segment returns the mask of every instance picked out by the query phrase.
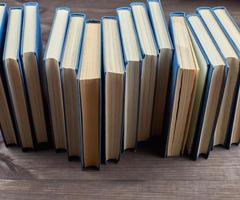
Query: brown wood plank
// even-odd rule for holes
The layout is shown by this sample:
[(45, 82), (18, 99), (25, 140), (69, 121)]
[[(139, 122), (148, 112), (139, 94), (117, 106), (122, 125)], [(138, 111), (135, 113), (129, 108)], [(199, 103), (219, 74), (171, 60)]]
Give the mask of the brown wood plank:
[[(111, 164), (102, 166), (101, 171), (81, 171), (79, 162), (68, 162), (66, 153), (60, 153), (56, 154), (53, 150), (45, 151), (23, 153), (19, 148), (5, 148), (4, 144), (0, 142), (0, 199), (16, 199), (20, 200), (37, 199), (47, 200), (48, 199), (159, 199), (160, 196), (164, 199), (239, 199), (240, 192), (238, 184), (240, 180), (240, 148), (234, 145), (229, 151), (221, 148), (215, 148), (208, 160), (200, 159), (196, 162), (188, 160), (187, 158), (175, 158), (163, 159), (149, 152), (145, 149), (141, 149), (136, 152), (127, 152), (122, 158), (118, 164)], [(75, 12), (85, 12), (88, 18), (99, 18), (105, 15), (111, 15), (115, 14), (114, 9), (121, 6), (127, 6), (130, 1), (126, 0), (119, 1), (115, 0), (82, 0), (78, 1), (72, 0), (67, 1), (59, 0), (40, 0), (42, 29), (44, 42), (45, 45), (56, 6), (68, 6)], [(238, 23), (240, 23), (240, 1), (235, 0), (231, 1), (181, 0), (163, 0), (163, 5), (167, 17), (170, 11), (179, 11), (194, 12), (194, 9), (199, 6), (215, 6), (222, 5), (226, 6), (233, 16), (236, 17)], [(21, 5), (24, 1), (18, 1), (10, 0), (6, 2), (11, 6)]]

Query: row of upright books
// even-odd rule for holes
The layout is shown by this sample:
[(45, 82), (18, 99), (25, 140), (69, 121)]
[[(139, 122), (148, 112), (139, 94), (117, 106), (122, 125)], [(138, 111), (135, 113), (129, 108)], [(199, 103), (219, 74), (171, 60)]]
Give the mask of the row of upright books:
[(166, 22), (161, 2), (154, 0), (148, 0), (146, 4), (134, 2), (130, 6), (116, 9), (116, 16), (104, 16), (101, 20), (87, 19), (85, 14), (72, 12), (67, 8), (57, 8), (44, 54), (42, 48), (39, 8), (37, 3), (26, 3), (21, 7), (7, 8), (6, 4), (0, 4), (0, 54), (2, 58), (0, 88), (0, 124), (6, 147), (12, 144), (21, 146), (23, 150), (36, 149), (54, 146), (56, 150), (67, 150), (69, 159), (80, 158), (83, 168), (94, 167), (99, 168), (100, 164), (111, 160), (118, 161), (125, 150), (136, 149), (138, 143), (149, 141), (157, 145), (162, 157), (188, 155), (195, 160), (202, 154), (206, 159), (214, 146), (221, 145), (228, 148), (233, 144), (238, 144), (240, 137), (240, 104), (239, 81), (240, 53), (240, 31), (237, 24), (224, 7), (199, 7), (194, 14), (187, 15), (181, 12), (174, 12), (169, 14), (169, 30)]

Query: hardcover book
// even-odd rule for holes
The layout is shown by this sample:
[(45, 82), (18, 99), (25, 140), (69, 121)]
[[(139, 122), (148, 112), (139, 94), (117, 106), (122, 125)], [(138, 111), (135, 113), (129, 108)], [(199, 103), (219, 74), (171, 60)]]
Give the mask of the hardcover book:
[(141, 72), (142, 62), (142, 57), (134, 24), (130, 7), (126, 7), (124, 8), (118, 8), (117, 11), (118, 19), (119, 23), (119, 27), (123, 49), (124, 60), (125, 68), (125, 87), (124, 120), (124, 124), (123, 147), (124, 150), (129, 149), (135, 149), (136, 147), (137, 138), (138, 118), (139, 103), (140, 85)]
[(4, 74), (3, 57), (2, 58), (3, 53), (4, 43), (6, 31), (7, 23), (7, 5), (2, 3), (1, 5), (0, 3), (0, 60), (0, 109), (0, 113), (1, 113), (0, 117), (0, 121), (1, 133), (3, 137), (6, 146), (13, 145), (17, 145), (18, 143), (17, 137), (15, 133), (16, 133), (16, 127), (13, 118), (12, 105), (11, 107), (8, 89), (6, 83), (6, 78)]
[(124, 63), (121, 44), (119, 31), (117, 18), (109, 16), (110, 17), (103, 17), (101, 21), (102, 25), (102, 32), (103, 54), (104, 78), (104, 90), (105, 102), (104, 100), (105, 108), (104, 112), (105, 114), (105, 145), (104, 160), (106, 161), (111, 160), (118, 161), (120, 157), (123, 128), (123, 120), (124, 100), (125, 72)]
[(68, 156), (70, 160), (76, 158), (77, 160), (80, 156), (80, 125), (78, 117), (78, 100), (77, 77), (77, 73), (79, 64), (79, 60), (84, 29), (85, 19), (85, 15), (80, 13), (71, 13), (70, 15), (68, 28), (62, 56), (60, 69), (61, 73), (62, 86), (63, 92), (63, 97), (65, 116), (65, 121), (67, 140), (67, 146)]
[(203, 101), (203, 107), (201, 110), (196, 129), (196, 131), (193, 143), (194, 148), (192, 148), (192, 158), (195, 159), (201, 154), (206, 158), (207, 158), (212, 147), (216, 123), (218, 116), (224, 89), (225, 83), (225, 78), (227, 74), (226, 65), (220, 50), (216, 44), (207, 28), (203, 23), (198, 13), (193, 15), (188, 15), (187, 20), (189, 27), (194, 37), (201, 48), (201, 50), (204, 54), (208, 65), (207, 80), (205, 87), (205, 93)]
[(13, 107), (13, 111), (14, 119), (16, 123), (17, 127), (17, 132), (19, 136), (21, 146), (23, 150), (34, 149), (34, 136), (32, 126), (31, 118), (29, 110), (29, 106), (27, 98), (27, 94), (25, 86), (25, 82), (23, 72), (23, 70), (20, 58), (21, 38), (22, 25), (23, 11), (22, 7), (14, 7), (9, 9), (9, 13), (7, 30), (4, 49), (3, 58), (4, 66), (4, 70), (6, 77), (7, 84), (10, 94), (11, 103)]
[(46, 143), (49, 141), (48, 136), (49, 138), (48, 128), (46, 120), (46, 111), (44, 106), (43, 93), (43, 89), (41, 85), (42, 67), (43, 69), (42, 62), (42, 49), (41, 32), (40, 23), (39, 8), (38, 3), (34, 3), (30, 2), (31, 3), (25, 3), (23, 9), (24, 14), (23, 21), (22, 36), (21, 53), (21, 57), (23, 72), (25, 79), (28, 100), (30, 105), (30, 109), (33, 125), (34, 130), (35, 134), (36, 142), (38, 145)]
[(136, 29), (137, 36), (139, 41), (142, 57), (142, 63), (141, 78), (139, 107), (138, 126), (138, 142), (149, 140), (151, 133), (151, 126), (154, 98), (156, 77), (157, 73), (157, 68), (158, 56), (157, 47), (149, 19), (145, 5), (146, 4), (136, 2), (130, 4)]
[[(228, 38), (232, 45), (238, 53), (239, 56), (240, 52), (240, 29), (236, 22), (230, 14), (225, 7), (214, 7), (216, 8), (212, 8), (212, 12), (222, 29)], [(239, 143), (240, 135), (240, 98), (239, 85), (237, 89), (238, 95), (236, 95), (234, 104), (232, 108), (232, 112), (229, 125), (228, 131), (230, 136), (226, 141), (227, 147), (231, 147), (229, 146), (234, 143), (237, 144)]]
[(56, 11), (51, 30), (45, 52), (44, 58), (45, 68), (45, 72), (47, 84), (47, 92), (48, 96), (50, 117), (52, 133), (56, 151), (57, 150), (67, 150), (66, 132), (64, 112), (63, 98), (61, 81), (60, 70), (62, 52), (66, 35), (70, 11), (68, 8), (57, 8)]
[(162, 146), (164, 147), (162, 154), (165, 156), (180, 156), (184, 153), (188, 136), (189, 125), (190, 123), (196, 90), (197, 79), (198, 75), (199, 68), (194, 52), (190, 35), (188, 31), (187, 25), (185, 19), (185, 13), (170, 13), (170, 33), (172, 37), (174, 48), (175, 50), (172, 65), (171, 85), (169, 93), (169, 97), (168, 120), (168, 124), (165, 130), (167, 130), (165, 138), (166, 143)]
[(197, 158), (197, 157), (194, 150), (199, 148), (199, 143), (195, 142), (196, 133), (198, 130), (198, 124), (201, 119), (201, 114), (204, 109), (204, 98), (208, 95), (208, 91), (205, 86), (207, 85), (208, 77), (209, 66), (208, 65), (208, 61), (206, 58), (205, 52), (203, 51), (201, 46), (198, 40), (198, 38), (194, 37), (194, 34), (188, 25), (188, 30), (191, 38), (193, 49), (198, 63), (198, 67), (199, 67), (197, 80), (196, 85), (196, 91), (194, 99), (193, 109), (191, 118), (190, 123), (187, 142), (186, 145), (186, 153), (192, 158)]
[(85, 29), (82, 47), (81, 57), (79, 66), (78, 79), (79, 99), (80, 111), (79, 109), (80, 118), (79, 118), (81, 126), (81, 156), (82, 164), (83, 168), (89, 168), (94, 167), (100, 169), (101, 157), (101, 117), (103, 110), (101, 110), (102, 103), (101, 84), (102, 80), (101, 79), (102, 56), (101, 41), (101, 26), (100, 21), (91, 19), (93, 20), (87, 20), (85, 24)]
[(230, 122), (231, 115), (234, 102), (234, 98), (237, 94), (238, 82), (240, 62), (240, 58), (231, 43), (218, 24), (212, 12), (211, 13), (211, 8), (205, 7), (197, 8), (197, 12), (200, 16), (207, 27), (212, 36), (220, 50), (227, 64), (227, 69), (228, 73), (227, 74), (226, 81), (223, 94), (223, 98), (221, 104), (219, 114), (216, 125), (214, 136), (214, 140), (213, 145), (223, 145), (227, 147), (231, 146), (230, 141), (231, 135), (229, 135), (228, 127)]
[(164, 14), (163, 8), (159, 0), (148, 0), (147, 3), (148, 10), (153, 30), (154, 35), (155, 35), (158, 53), (158, 62), (156, 79), (156, 83), (154, 101), (152, 120), (151, 131), (152, 136), (161, 136), (165, 111), (165, 109), (167, 102), (167, 93), (168, 89), (169, 77), (171, 69), (173, 53), (173, 47), (166, 22)]

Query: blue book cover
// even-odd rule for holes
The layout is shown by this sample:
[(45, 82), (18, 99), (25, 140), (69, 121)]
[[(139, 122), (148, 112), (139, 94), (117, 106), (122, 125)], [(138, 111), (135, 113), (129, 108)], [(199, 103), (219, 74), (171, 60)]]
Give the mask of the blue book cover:
[[(12, 108), (13, 106), (14, 113), (13, 111), (14, 120), (15, 124), (16, 124), (19, 141), (23, 151), (31, 150), (32, 149), (36, 147), (36, 140), (33, 127), (33, 123), (30, 115), (29, 114), (29, 103), (27, 97), (27, 92), (25, 86), (25, 80), (20, 57), (21, 45), (21, 37), (23, 17), (23, 8), (21, 7), (11, 7), (9, 10), (9, 21), (7, 30), (6, 35), (6, 39), (3, 56), (4, 68), (4, 73), (7, 78), (7, 85), (8, 89), (10, 92), (10, 101)], [(18, 103), (14, 97), (13, 92), (15, 93), (16, 88), (11, 88), (10, 85), (9, 78), (6, 72), (7, 68), (7, 66), (5, 62), (10, 58), (12, 57), (14, 61), (14, 63), (17, 63), (20, 77), (18, 77), (18, 82), (20, 88), (22, 88), (22, 89), (18, 91), (22, 94), (20, 103), (19, 101)], [(9, 25), (12, 23), (19, 23), (19, 28), (19, 32), (13, 34), (17, 34), (17, 41), (18, 39), (17, 49), (14, 50), (14, 55), (11, 51), (8, 46), (9, 35), (11, 35), (10, 28), (14, 27)], [(19, 14), (21, 18), (20, 18), (18, 22), (15, 22), (11, 17), (13, 13), (18, 14)], [(24, 113), (22, 113), (20, 117), (16, 112), (19, 109), (19, 105), (23, 107)], [(23, 127), (19, 124), (22, 124), (22, 119), (27, 120), (26, 126), (23, 131)], [(26, 136), (29, 140), (23, 140)], [(10, 22), (11, 19), (12, 20), (11, 23)], [(10, 73), (9, 76), (11, 76)]]
[[(48, 112), (50, 127), (52, 135), (52, 141), (55, 147), (56, 151), (65, 151), (67, 147), (66, 135), (65, 132), (66, 130), (64, 120), (64, 109), (62, 97), (61, 79), (60, 67), (63, 54), (63, 49), (65, 41), (70, 14), (70, 9), (66, 7), (58, 7), (56, 9), (48, 39), (43, 58), (43, 68), (44, 90), (47, 101)], [(53, 65), (53, 62), (58, 65), (57, 70), (59, 74), (55, 74), (57, 81), (49, 83), (47, 69), (47, 59), (51, 60)], [(53, 97), (48, 89), (53, 87), (58, 87), (55, 92), (59, 95)], [(57, 20), (61, 20), (61, 13), (62, 15), (62, 19), (64, 19), (62, 23), (62, 27), (59, 27), (55, 24)], [(56, 139), (56, 135), (58, 135), (65, 141), (57, 144)], [(58, 119), (64, 122), (59, 123), (55, 116), (55, 112), (61, 112)], [(62, 32), (59, 38), (55, 36), (58, 34), (54, 29), (57, 29), (58, 27)], [(55, 37), (57, 39), (58, 49), (56, 49), (56, 43), (52, 37)], [(58, 101), (58, 108), (54, 107), (54, 101)], [(56, 126), (62, 126), (58, 128), (61, 131), (57, 132), (55, 129), (59, 127)], [(51, 111), (53, 108), (54, 112)], [(60, 89), (58, 88), (60, 84)], [(58, 19), (58, 15), (60, 15)], [(50, 67), (54, 67), (54, 65)]]
[(102, 95), (103, 91), (102, 90), (104, 89), (102, 85), (103, 83), (102, 77), (103, 72), (102, 67), (102, 48), (101, 33), (101, 29), (100, 32), (100, 37), (99, 35), (100, 42), (100, 46), (99, 50), (100, 54), (100, 61), (99, 65), (100, 75), (100, 79), (99, 92), (100, 90), (99, 99), (99, 125), (98, 130), (99, 128), (98, 139), (98, 153), (99, 163), (95, 166), (86, 166), (86, 164), (84, 161), (84, 150), (83, 129), (83, 118), (81, 96), (81, 91), (80, 87), (81, 85), (80, 81), (81, 71), (81, 66), (84, 49), (84, 42), (86, 34), (86, 26), (89, 24), (99, 24), (101, 27), (101, 23), (100, 20), (94, 19), (90, 19), (85, 21), (85, 27), (82, 39), (81, 48), (80, 58), (79, 59), (77, 79), (78, 99), (78, 116), (80, 123), (80, 140), (81, 144), (80, 149), (80, 155), (81, 159), (82, 167), (83, 170), (88, 169), (95, 169), (99, 170), (103, 154), (103, 146), (102, 142), (104, 142), (103, 139), (104, 132), (103, 127), (104, 126), (103, 121), (104, 115), (103, 106), (104, 96)]
[[(105, 88), (106, 84), (106, 75), (107, 71), (106, 70), (106, 66), (104, 57), (103, 56), (102, 63), (103, 68), (102, 79), (102, 96), (104, 96), (100, 99), (102, 99), (102, 120), (101, 125), (102, 123), (101, 146), (101, 160), (103, 164), (106, 164), (107, 163), (106, 156), (106, 107), (105, 102), (106, 102), (105, 98), (106, 90)], [(117, 162), (120, 160), (122, 149), (123, 140), (123, 136), (124, 132), (123, 133), (124, 119), (124, 102), (123, 100), (122, 115), (121, 124), (120, 133), (121, 131), (120, 138), (120, 145), (118, 158), (112, 160), (110, 161)], [(101, 35), (102, 51), (102, 55), (104, 52), (104, 32), (103, 23), (104, 19), (109, 19), (116, 20), (117, 24), (119, 23), (118, 20), (119, 19), (115, 16), (105, 16), (101, 18)], [(122, 60), (124, 66), (124, 55), (123, 47), (121, 42), (119, 26), (118, 27), (118, 31), (117, 40), (119, 40), (121, 51), (122, 56), (121, 60)], [(123, 86), (123, 95), (125, 92), (125, 66), (123, 70), (124, 71), (123, 76), (123, 81), (124, 85)]]
[(15, 135), (12, 136), (16, 139), (16, 143), (8, 143), (8, 141), (6, 141), (4, 130), (1, 128), (3, 139), (6, 146), (13, 145), (18, 145), (18, 134), (16, 134), (17, 128), (15, 123), (14, 122), (13, 108), (10, 103), (11, 99), (10, 100), (10, 95), (8, 90), (6, 82), (7, 82), (6, 78), (4, 74), (3, 54), (5, 39), (8, 18), (8, 13), (7, 4), (1, 2), (0, 7), (3, 7), (3, 10), (2, 19), (0, 23), (0, 54), (1, 58), (0, 69), (0, 75), (1, 81), (3, 85), (4, 91), (8, 105), (8, 109), (10, 113), (11, 120), (10, 124), (11, 123), (15, 132)]
[[(169, 135), (168, 135), (170, 127), (171, 115), (173, 109), (173, 105), (175, 92), (177, 77), (178, 73), (179, 65), (176, 52), (174, 50), (173, 54), (172, 67), (170, 77), (170, 81), (169, 79), (170, 85), (168, 89), (168, 93), (167, 100), (168, 104), (166, 105), (166, 109), (164, 121), (163, 131), (161, 135), (160, 142), (160, 155), (163, 157), (167, 157), (167, 147), (168, 139)], [(173, 32), (171, 16), (185, 16), (185, 13), (181, 12), (176, 12), (174, 13), (170, 13), (169, 16), (169, 27), (170, 35), (172, 39), (173, 43), (173, 47), (175, 47), (174, 33)]]
[[(126, 125), (126, 117), (128, 114), (128, 117), (132, 116), (132, 118), (134, 113), (127, 114), (129, 113), (124, 113), (123, 126), (122, 148), (122, 152), (123, 154), (124, 150), (130, 149), (134, 149), (135, 150), (137, 146), (137, 139), (138, 119), (139, 110), (140, 96), (140, 89), (141, 79), (142, 59), (142, 53), (140, 47), (139, 41), (138, 40), (136, 28), (134, 25), (133, 16), (130, 7), (121, 7), (116, 9), (118, 22), (119, 26), (119, 32), (122, 43), (122, 48), (124, 61), (125, 69), (126, 67), (125, 74), (125, 79), (126, 79), (127, 73), (127, 68), (130, 62), (134, 62), (131, 59), (131, 55), (127, 55), (128, 48), (129, 48), (127, 44), (126, 45), (127, 39), (125, 42), (124, 39), (124, 32), (126, 35), (126, 30), (123, 29), (120, 22), (120, 15), (121, 11), (124, 11), (128, 13), (130, 17), (129, 26), (133, 25), (131, 27), (135, 33), (136, 47), (139, 54), (138, 61), (133, 60), (135, 62), (139, 62), (139, 74), (134, 74), (135, 76), (134, 81), (138, 80), (139, 79), (138, 83), (139, 85), (138, 93), (137, 97), (135, 96), (137, 99), (137, 103), (136, 104), (137, 108), (136, 119), (137, 117), (136, 124), (135, 141), (133, 146), (131, 141), (125, 142), (125, 134), (129, 133), (130, 134), (134, 134), (134, 133), (130, 131), (129, 126)], [(127, 81), (126, 81), (125, 86), (125, 105), (124, 112), (127, 112), (126, 102), (127, 98), (127, 94), (126, 89), (127, 85)], [(134, 80), (129, 80), (129, 84), (134, 82), (130, 82)], [(133, 108), (129, 106), (128, 108), (129, 110)], [(132, 92), (132, 89), (128, 91)], [(131, 100), (131, 101), (134, 99), (134, 96)], [(123, 19), (122, 23), (124, 23), (125, 24)], [(123, 129), (127, 128), (126, 129), (126, 130)]]
[[(220, 144), (224, 146), (224, 147), (229, 148), (231, 145), (231, 140), (232, 136), (231, 131), (228, 130), (232, 128), (229, 125), (230, 123), (231, 125), (231, 117), (233, 112), (234, 104), (237, 95), (238, 87), (238, 82), (237, 80), (239, 76), (239, 71), (238, 74), (234, 73), (234, 75), (231, 74), (231, 69), (227, 70), (230, 72), (227, 74), (226, 81), (226, 85), (224, 93), (228, 92), (227, 93), (227, 100), (231, 102), (231, 103), (230, 107), (229, 105), (230, 113), (225, 109), (226, 112), (224, 114), (224, 120), (227, 120), (228, 123), (228, 128), (226, 127), (222, 127), (224, 131), (225, 137), (225, 142)], [(224, 58), (227, 64), (228, 62), (228, 58), (233, 59), (237, 59), (238, 61), (238, 70), (239, 68), (239, 61), (240, 56), (239, 52), (231, 42), (229, 37), (223, 31), (217, 35), (214, 32), (218, 30), (211, 30), (211, 25), (209, 28), (209, 24), (205, 20), (204, 16), (202, 12), (207, 11), (210, 15), (211, 13), (214, 20), (216, 18), (210, 7), (199, 7), (198, 9), (197, 7), (197, 12), (202, 20), (202, 21), (206, 26), (213, 39), (219, 47), (219, 51), (224, 50), (223, 46), (220, 45), (222, 44), (218, 44), (217, 41), (219, 41), (217, 37), (222, 34), (221, 38), (222, 37), (225, 36), (224, 41), (228, 42), (230, 43), (223, 45), (229, 47), (227, 48), (232, 48), (232, 52), (231, 50), (232, 57), (224, 57)], [(232, 89), (227, 87), (227, 83), (230, 83), (229, 84), (234, 81), (237, 81), (234, 90), (232, 94)], [(217, 19), (215, 22), (215, 24), (218, 25), (219, 31), (222, 31), (221, 26), (217, 23)], [(234, 67), (236, 66), (232, 64), (236, 62), (230, 62), (228, 67)], [(219, 128), (218, 129), (217, 128), (219, 124), (217, 124), (216, 130), (218, 131), (218, 135), (219, 133)], [(226, 98), (225, 93), (222, 99)], [(223, 56), (228, 54), (221, 52), (224, 55)], [(220, 110), (219, 116), (220, 116), (222, 111)], [(218, 121), (218, 123), (223, 123), (222, 122), (222, 121)], [(221, 107), (224, 106), (224, 105), (221, 105)], [(224, 100), (222, 103), (223, 104)], [(225, 104), (226, 107), (226, 102)], [(220, 108), (223, 109), (225, 108)]]
[[(161, 136), (163, 132), (163, 128), (166, 109), (168, 103), (167, 98), (167, 92), (169, 87), (169, 82), (171, 70), (171, 66), (173, 57), (173, 49), (174, 49), (171, 38), (169, 32), (162, 4), (160, 0), (147, 0), (147, 8), (150, 20), (155, 38), (159, 54), (159, 58), (158, 65), (156, 85), (155, 91), (155, 95), (153, 112), (152, 121), (151, 134), (157, 137)], [(153, 139), (153, 140), (161, 141), (157, 139)]]
[[(80, 130), (79, 119), (78, 119), (79, 115), (79, 111), (77, 111), (77, 118), (75, 112), (70, 112), (70, 110), (74, 110), (79, 107), (78, 101), (80, 93), (78, 87), (75, 88), (75, 83), (79, 84), (78, 83), (77, 75), (79, 70), (79, 65), (83, 38), (85, 25), (86, 15), (82, 13), (70, 13), (69, 19), (69, 23), (67, 32), (65, 36), (65, 42), (63, 46), (63, 52), (61, 60), (60, 70), (61, 76), (61, 80), (64, 105), (65, 119), (66, 134), (67, 142), (67, 151), (69, 160), (79, 160), (81, 156), (81, 150), (78, 154), (74, 145), (79, 145), (79, 149), (81, 149), (80, 134)], [(69, 44), (72, 42), (77, 42), (75, 41), (70, 41), (70, 35), (69, 37), (71, 27), (71, 23), (75, 23), (71, 20), (78, 17), (78, 21), (83, 20), (83, 24), (79, 33), (80, 34), (73, 39), (79, 39), (79, 43), (75, 46), (74, 53), (76, 53), (77, 61), (75, 66), (63, 66), (65, 56), (75, 62), (74, 58), (71, 59), (69, 53), (73, 54), (73, 47)], [(73, 80), (71, 75), (71, 80), (64, 80), (65, 75), (64, 71), (68, 71), (71, 70), (74, 74), (75, 72), (76, 82), (74, 82), (75, 78)], [(72, 91), (71, 95), (64, 94), (67, 90)], [(66, 50), (66, 45), (68, 45), (69, 51), (65, 52)], [(76, 95), (78, 98), (76, 99), (71, 98)], [(72, 71), (72, 67), (74, 67), (74, 71)], [(64, 102), (72, 102), (67, 104)], [(79, 120), (76, 123), (76, 118)], [(70, 74), (66, 72), (67, 76)], [(74, 128), (75, 130), (71, 132)], [(77, 126), (74, 125), (77, 124)], [(79, 137), (80, 138), (74, 138)]]
[[(212, 83), (212, 79), (215, 68), (213, 64), (210, 60), (209, 57), (197, 35), (192, 25), (188, 19), (192, 16), (197, 16), (200, 20), (203, 25), (204, 28), (210, 37), (215, 47), (219, 53), (223, 61), (223, 56), (215, 41), (213, 39), (207, 28), (201, 20), (201, 19), (198, 14), (194, 14), (192, 15), (187, 15), (186, 18), (187, 23), (190, 30), (193, 35), (203, 54), (205, 58), (208, 65), (207, 80), (205, 84), (204, 93), (205, 93), (202, 100), (201, 110), (199, 114), (199, 118), (198, 121), (192, 149), (191, 158), (195, 160), (198, 158), (198, 153), (201, 134), (206, 113), (207, 104), (209, 100), (210, 92), (210, 88)], [(224, 89), (226, 77), (228, 72), (227, 70), (226, 63), (224, 62), (225, 64), (224, 69), (224, 73), (223, 82), (221, 88), (217, 105), (216, 113), (214, 119), (211, 120), (213, 120), (213, 124), (209, 141), (208, 148), (207, 152), (202, 154), (205, 158), (208, 158), (210, 151), (212, 148), (214, 135), (214, 131), (220, 107)]]
[[(240, 32), (240, 28), (239, 27), (234, 19), (228, 11), (224, 6), (220, 6), (212, 8), (211, 7), (211, 11), (216, 20), (223, 31), (228, 39), (229, 39), (229, 41), (232, 45), (239, 57), (240, 59), (240, 49), (236, 42), (235, 42), (234, 38), (231, 37), (228, 27), (223, 24), (216, 14), (215, 11), (221, 10), (225, 12), (227, 16), (232, 23), (232, 24), (238, 32)], [(236, 112), (237, 106), (238, 97), (240, 81), (240, 76), (239, 76), (237, 85), (236, 89), (235, 94), (232, 105), (230, 117), (229, 124), (228, 123), (227, 137), (225, 141), (225, 147), (229, 149), (231, 145), (232, 142), (231, 142), (233, 134), (233, 126)], [(236, 143), (239, 144), (239, 141)]]
[[(140, 2), (134, 2), (129, 4), (132, 12), (133, 19), (135, 26), (138, 41), (141, 52), (142, 58), (140, 95), (138, 125), (138, 141), (143, 143), (148, 142), (151, 136), (151, 128), (154, 100), (155, 93), (157, 72), (158, 68), (159, 52), (157, 43), (154, 34), (146, 7), (144, 3)], [(145, 26), (145, 32), (141, 30), (141, 26)], [(148, 58), (152, 63), (150, 66), (147, 62)], [(143, 19), (141, 21), (138, 15), (142, 15)], [(143, 42), (147, 38), (148, 43)]]
[[(35, 40), (35, 46), (34, 44), (35, 49), (28, 49), (29, 52), (33, 53), (34, 57), (36, 58), (37, 70), (38, 75), (34, 74), (31, 75), (38, 76), (38, 77), (34, 84), (36, 84), (35, 87), (41, 86), (40, 87), (40, 93), (38, 97), (41, 98), (42, 105), (40, 104), (39, 104), (42, 116), (43, 121), (40, 122), (40, 125), (43, 129), (41, 134), (47, 134), (43, 136), (47, 138), (43, 141), (38, 141), (37, 136), (37, 131), (39, 134), (40, 130), (37, 130), (35, 126), (33, 126), (35, 134), (36, 144), (36, 148), (42, 149), (45, 148), (49, 148), (51, 145), (51, 138), (49, 118), (48, 114), (47, 100), (44, 93), (45, 90), (44, 85), (44, 81), (43, 70), (44, 70), (42, 58), (42, 41), (41, 30), (40, 17), (39, 4), (36, 2), (28, 2), (23, 4), (23, 14), (24, 12), (23, 20), (21, 40), (21, 48), (20, 52), (21, 56), (21, 62), (22, 66), (24, 66), (24, 62), (23, 57), (25, 52), (24, 51), (24, 44), (26, 44), (24, 41), (25, 28), (31, 28), (33, 30), (37, 30), (34, 33), (33, 39)], [(28, 91), (28, 84), (31, 85), (31, 82), (28, 83), (27, 77), (31, 76), (30, 74), (26, 74), (25, 67), (23, 67), (23, 74), (25, 81), (26, 92), (27, 94), (27, 98), (29, 106), (29, 114), (31, 118), (32, 123), (35, 124), (39, 122), (34, 121), (34, 114), (31, 105), (34, 102), (31, 99), (30, 91)], [(30, 16), (27, 17), (27, 13), (28, 9), (34, 11), (34, 17), (35, 23), (34, 21), (35, 28), (30, 26), (30, 27), (26, 24), (26, 20), (28, 20)]]

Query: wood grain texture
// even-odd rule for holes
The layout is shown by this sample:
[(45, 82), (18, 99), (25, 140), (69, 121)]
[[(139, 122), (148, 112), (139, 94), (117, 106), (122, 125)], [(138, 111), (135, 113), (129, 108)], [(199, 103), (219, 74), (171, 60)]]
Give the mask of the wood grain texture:
[[(101, 171), (81, 171), (79, 162), (67, 162), (67, 156), (64, 152), (56, 154), (54, 150), (23, 153), (19, 148), (6, 148), (2, 142), (0, 144), (0, 199), (16, 199), (21, 200), (40, 199), (44, 200), (51, 199), (157, 199), (165, 199), (239, 199), (240, 191), (239, 187), (240, 175), (240, 148), (234, 145), (229, 151), (221, 148), (215, 148), (208, 160), (200, 159), (197, 162), (191, 161), (186, 158), (181, 159), (177, 158), (163, 159), (144, 148), (140, 149), (136, 152), (126, 152), (118, 164), (111, 164), (102, 166)], [(40, 1), (42, 29), (44, 42), (45, 45), (56, 6), (68, 6), (75, 12), (82, 12), (86, 13), (88, 18), (99, 18), (105, 15), (111, 15), (115, 14), (114, 8), (128, 5), (129, 0), (103, 0), (65, 1), (61, 0), (55, 1), (44, 0)], [(224, 5), (236, 19), (239, 24), (240, 21), (240, 1), (236, 0), (234, 1), (178, 0), (163, 0), (163, 6), (167, 16), (170, 11), (180, 11), (193, 12), (196, 7), (201, 6), (211, 6)], [(24, 1), (19, 1), (9, 0), (7, 5), (14, 6), (21, 5)]]

